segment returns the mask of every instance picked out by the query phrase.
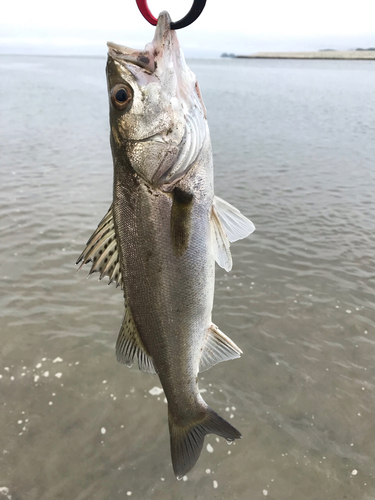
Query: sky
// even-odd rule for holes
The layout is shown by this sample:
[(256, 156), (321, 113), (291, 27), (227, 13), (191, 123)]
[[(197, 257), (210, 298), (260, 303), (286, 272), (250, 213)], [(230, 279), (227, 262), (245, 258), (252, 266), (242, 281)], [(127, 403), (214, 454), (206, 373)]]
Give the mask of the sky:
[[(317, 50), (328, 48), (343, 50), (360, 47), (375, 47), (375, 0), (229, 0), (207, 0), (206, 7), (198, 20), (192, 25), (178, 32), (186, 57), (215, 57), (224, 52), (232, 52), (236, 54), (247, 54), (263, 51)], [(0, 22), (0, 54), (105, 55), (108, 40), (135, 48), (141, 48), (153, 38), (154, 29), (141, 15), (134, 0), (115, 0), (96, 2), (89, 0), (66, 0), (59, 2), (48, 0), (7, 0), (2, 4)], [(163, 10), (168, 10), (173, 20), (178, 20), (186, 14), (192, 5), (192, 0), (148, 0), (149, 9), (155, 16)]]

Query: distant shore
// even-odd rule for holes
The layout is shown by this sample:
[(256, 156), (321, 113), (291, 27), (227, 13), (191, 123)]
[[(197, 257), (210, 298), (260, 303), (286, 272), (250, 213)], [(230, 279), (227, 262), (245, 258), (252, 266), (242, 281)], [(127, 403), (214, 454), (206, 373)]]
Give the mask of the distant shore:
[(345, 51), (323, 50), (322, 51), (302, 52), (263, 52), (247, 55), (236, 55), (235, 58), (248, 58), (255, 59), (259, 58), (266, 59), (329, 59), (364, 60), (375, 60), (375, 51), (371, 50), (357, 50)]

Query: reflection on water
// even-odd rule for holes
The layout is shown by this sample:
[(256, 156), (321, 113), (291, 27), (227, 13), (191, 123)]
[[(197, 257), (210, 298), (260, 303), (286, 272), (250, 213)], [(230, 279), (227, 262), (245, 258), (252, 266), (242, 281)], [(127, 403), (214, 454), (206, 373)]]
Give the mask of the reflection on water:
[(229, 447), (224, 440), (208, 435), (199, 463), (183, 482), (175, 481), (170, 462), (166, 404), (157, 378), (117, 364), (113, 348), (122, 319), (123, 301), (119, 290), (75, 273), (74, 263), (88, 237), (106, 211), (111, 201), (112, 168), (108, 137), (108, 112), (104, 70), (105, 60), (25, 57), (1, 57), (0, 251), (1, 410), (0, 415), (0, 493), (11, 500), (70, 499), (90, 500), (195, 498), (307, 500), (375, 499), (374, 461), (375, 257), (374, 186), (375, 128), (375, 63), (360, 61), (191, 61), (207, 105), (214, 152), (216, 192), (252, 219), (258, 230), (249, 238), (233, 245), (234, 269), (228, 274), (218, 268), (213, 321), (245, 351), (242, 359), (215, 366), (200, 378), (200, 387), (208, 403), (243, 432), (243, 439)]

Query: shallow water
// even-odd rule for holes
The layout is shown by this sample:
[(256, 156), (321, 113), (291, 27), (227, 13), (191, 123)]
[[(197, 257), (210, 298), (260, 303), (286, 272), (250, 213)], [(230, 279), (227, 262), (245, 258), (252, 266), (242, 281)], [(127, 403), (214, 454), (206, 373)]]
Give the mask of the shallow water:
[(12, 500), (71, 499), (79, 500), (156, 499), (225, 499), (326, 500), (375, 499), (375, 365), (375, 189), (375, 63), (371, 61), (276, 61), (226, 60), (189, 62), (198, 77), (207, 109), (214, 151), (216, 193), (235, 205), (254, 222), (258, 230), (250, 237), (232, 245), (234, 266), (229, 275), (218, 268), (213, 319), (245, 352), (241, 359), (215, 366), (199, 378), (206, 402), (242, 431), (243, 440), (230, 445), (212, 435), (208, 436), (200, 460), (184, 481), (175, 481), (170, 461), (166, 407), (158, 378), (116, 363), (114, 345), (123, 314), (122, 293), (82, 271), (76, 275), (74, 261), (111, 202), (112, 176), (104, 58), (0, 57), (0, 342), (0, 495)]

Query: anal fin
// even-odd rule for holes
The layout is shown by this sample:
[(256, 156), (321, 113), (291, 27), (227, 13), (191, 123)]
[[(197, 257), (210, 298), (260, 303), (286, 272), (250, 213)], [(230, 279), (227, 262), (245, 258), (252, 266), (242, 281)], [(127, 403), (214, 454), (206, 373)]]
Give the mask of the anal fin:
[(199, 372), (203, 372), (218, 363), (224, 361), (239, 358), (243, 351), (227, 336), (219, 329), (216, 325), (212, 324), (207, 333), (205, 345), (203, 349), (200, 361)]
[(125, 364), (129, 367), (131, 367), (135, 358), (138, 360), (139, 369), (146, 372), (155, 374), (156, 372), (153, 363), (152, 357), (147, 352), (139, 334), (129, 307), (126, 307), (123, 321), (116, 344), (116, 357), (119, 362)]

